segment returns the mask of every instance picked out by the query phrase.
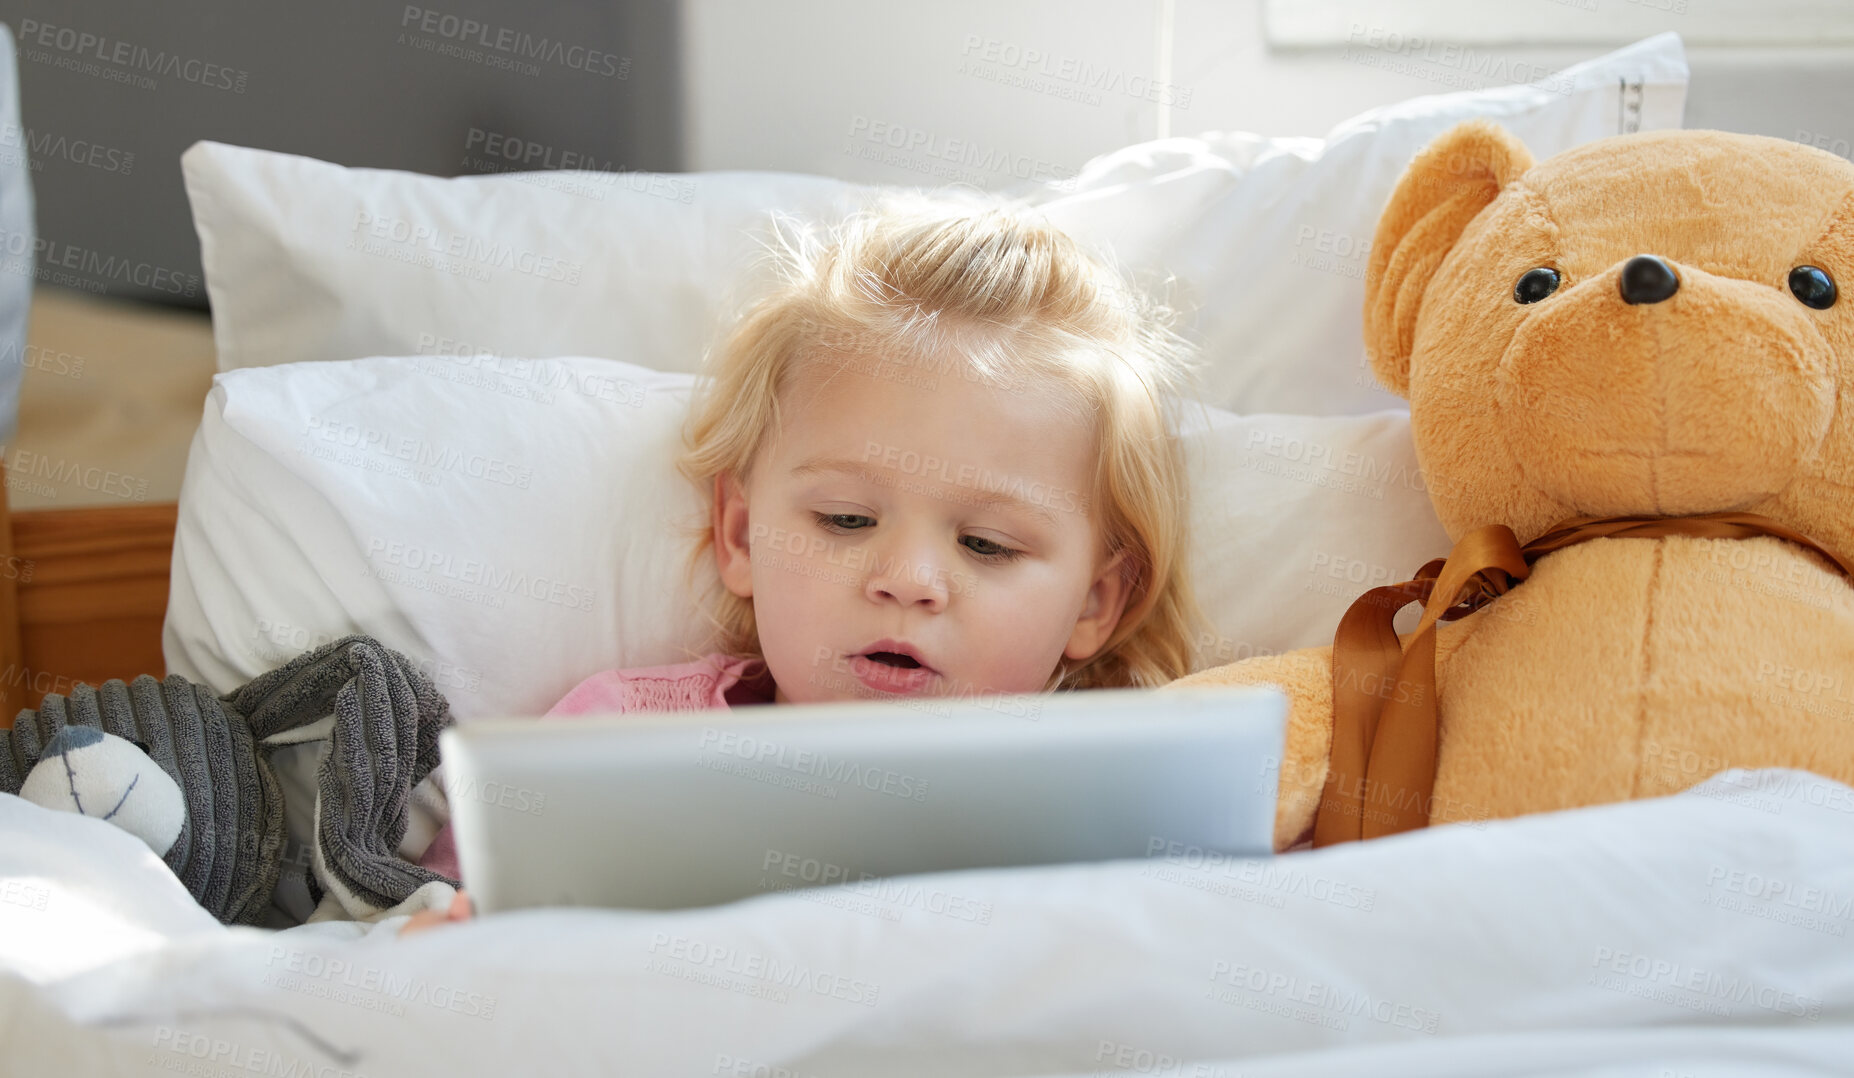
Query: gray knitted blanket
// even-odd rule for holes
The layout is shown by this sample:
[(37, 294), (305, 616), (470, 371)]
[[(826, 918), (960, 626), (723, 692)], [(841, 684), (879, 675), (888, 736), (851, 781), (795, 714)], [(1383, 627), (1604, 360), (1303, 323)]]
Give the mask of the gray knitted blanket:
[(389, 909), (428, 882), (458, 882), (403, 860), (396, 851), (408, 827), (411, 790), (438, 764), (437, 734), (451, 722), (447, 700), (410, 660), (367, 636), (352, 635), (312, 650), (222, 697), (177, 675), (77, 686), (67, 697), (49, 693), (38, 710), (21, 710), (11, 731), (0, 730), (0, 792), (16, 793), (52, 737), (65, 725), (93, 727), (140, 744), (182, 790), (187, 818), (165, 861), (196, 900), (224, 924), (256, 924), (272, 900), (283, 855), (283, 799), (263, 740), (334, 714), (329, 751), (318, 772), (314, 877), (343, 893), (344, 905)]

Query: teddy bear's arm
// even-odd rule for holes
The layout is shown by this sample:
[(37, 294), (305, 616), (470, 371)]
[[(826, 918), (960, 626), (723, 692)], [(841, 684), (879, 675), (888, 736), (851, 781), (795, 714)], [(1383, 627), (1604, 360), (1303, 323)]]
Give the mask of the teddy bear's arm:
[(1270, 683), (1284, 690), (1290, 702), (1284, 750), (1280, 766), (1280, 780), (1274, 840), (1276, 851), (1282, 851), (1311, 836), (1313, 823), (1327, 775), (1331, 749), (1333, 715), (1331, 646), (1262, 656), (1201, 671), (1176, 680), (1161, 688), (1220, 687)]

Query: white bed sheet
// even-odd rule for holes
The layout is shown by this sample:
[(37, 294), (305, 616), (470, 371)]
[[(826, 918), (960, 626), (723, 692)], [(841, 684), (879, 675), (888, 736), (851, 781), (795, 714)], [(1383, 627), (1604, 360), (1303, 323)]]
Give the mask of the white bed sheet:
[(437, 1074), (974, 1075), (1142, 1074), (1225, 1078), (1300, 1075), (1844, 1075), (1854, 1055), (1854, 789), (1802, 771), (1732, 771), (1673, 797), (1466, 826), (1205, 869), (1194, 858), (938, 874), (885, 883), (881, 895), (816, 890), (679, 913), (532, 910), (397, 939), (395, 921), (317, 925), (277, 933), (217, 926), (141, 844), (107, 824), (0, 798), (0, 1072), (363, 1075)]

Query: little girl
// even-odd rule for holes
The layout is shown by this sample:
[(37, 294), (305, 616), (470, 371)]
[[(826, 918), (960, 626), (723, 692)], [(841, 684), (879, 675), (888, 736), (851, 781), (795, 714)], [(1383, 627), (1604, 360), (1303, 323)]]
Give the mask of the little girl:
[[(1192, 597), (1186, 572), (1187, 502), (1176, 415), (1195, 387), (1186, 345), (1105, 266), (1052, 226), (996, 201), (970, 206), (893, 194), (879, 207), (849, 217), (826, 242), (803, 226), (775, 230), (778, 288), (755, 304), (709, 358), (711, 377), (698, 380), (678, 469), (713, 499), (705, 523), (692, 535), (689, 580), (712, 557), (723, 589), (714, 596), (718, 651), (682, 664), (594, 673), (548, 711), (548, 716), (864, 699), (898, 700), (1164, 684), (1191, 671), (1195, 633), (1207, 623)], [(455, 851), (446, 827), (420, 863), (456, 877)], [(407, 929), (447, 919), (434, 912), (416, 914)], [(449, 918), (468, 916), (461, 895)]]

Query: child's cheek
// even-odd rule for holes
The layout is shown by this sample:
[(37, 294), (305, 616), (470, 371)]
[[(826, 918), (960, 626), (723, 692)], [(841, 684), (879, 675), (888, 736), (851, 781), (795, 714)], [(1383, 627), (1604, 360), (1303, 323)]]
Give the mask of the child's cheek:
[(836, 640), (851, 589), (842, 584), (818, 579), (799, 570), (789, 568), (767, 569), (756, 569), (754, 612), (763, 651), (784, 660), (774, 676), (782, 674), (781, 685), (795, 676), (800, 683), (807, 683), (814, 672), (820, 678), (829, 677), (831, 657), (859, 642)]
[(1023, 604), (1007, 602), (969, 611), (963, 623), (983, 625), (982, 635), (959, 650), (974, 664), (959, 676), (972, 683), (972, 691), (1006, 693), (1041, 691), (1054, 667), (1055, 659), (1044, 660), (1049, 653), (1051, 630), (1046, 618), (1040, 619), (1027, 612)]

